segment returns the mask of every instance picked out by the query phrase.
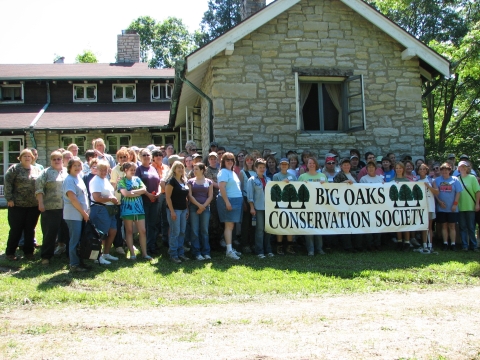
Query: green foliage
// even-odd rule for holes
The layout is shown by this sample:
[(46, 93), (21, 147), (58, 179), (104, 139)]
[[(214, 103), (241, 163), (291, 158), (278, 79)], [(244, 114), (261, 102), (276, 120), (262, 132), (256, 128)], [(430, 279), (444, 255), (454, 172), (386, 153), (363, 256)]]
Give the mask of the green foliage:
[(223, 34), (238, 24), (241, 20), (240, 12), (242, 4), (242, 0), (209, 0), (208, 5), (208, 9), (205, 13), (200, 24), (201, 30), (201, 35), (196, 38), (196, 43), (200, 46), (202, 46)]
[(128, 28), (130, 30), (136, 30), (140, 37), (140, 54), (142, 62), (148, 62), (150, 67), (155, 68), (173, 68), (176, 61), (185, 57), (195, 49), (194, 40), (194, 35), (189, 33), (182, 20), (174, 17), (169, 17), (162, 22), (157, 23), (154, 19), (148, 16), (142, 16), (133, 21)]
[(283, 189), (281, 194), (282, 200), (283, 202), (287, 202), (289, 203), (288, 208), (291, 208), (291, 202), (299, 201), (298, 200), (298, 196), (297, 191), (294, 185), (291, 184), (287, 184)]
[(88, 50), (84, 50), (82, 54), (78, 54), (75, 59), (75, 62), (78, 63), (98, 63), (98, 60), (96, 56), (92, 51)]

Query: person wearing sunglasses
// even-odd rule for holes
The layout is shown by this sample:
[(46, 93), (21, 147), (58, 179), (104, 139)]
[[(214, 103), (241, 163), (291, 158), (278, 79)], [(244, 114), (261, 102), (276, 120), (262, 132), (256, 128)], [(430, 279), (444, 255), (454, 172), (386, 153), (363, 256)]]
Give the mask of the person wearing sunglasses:
[(334, 154), (330, 153), (329, 152), (326, 156), (325, 161), (325, 165), (322, 171), (322, 173), (326, 176), (329, 183), (333, 183), (334, 182), (334, 178), (337, 173), (336, 168), (336, 162)]
[(197, 151), (197, 147), (196, 143), (192, 140), (190, 140), (186, 142), (185, 147), (186, 150), (189, 155), (192, 155), (196, 153)]
[(158, 199), (161, 193), (160, 182), (160, 177), (155, 167), (151, 165), (152, 159), (152, 153), (147, 149), (142, 149), (139, 155), (141, 165), (136, 168), (135, 176), (139, 177), (146, 187), (146, 193), (142, 194), (142, 198), (144, 207), (147, 239), (147, 253), (151, 256), (157, 255), (157, 244), (156, 244), (158, 232), (157, 225), (156, 225), (158, 216), (159, 206)]
[(233, 170), (235, 162), (235, 158), (233, 154), (227, 151), (222, 157), (221, 162), (221, 169), (218, 174), (219, 194), (217, 197), (217, 204), (220, 221), (225, 223), (224, 238), (226, 245), (226, 256), (231, 259), (238, 260), (241, 253), (237, 252), (232, 246), (232, 235), (235, 224), (241, 222), (242, 214), (243, 200), (240, 180), (237, 175)]
[(50, 259), (54, 256), (55, 244), (58, 235), (60, 242), (64, 243), (68, 241), (68, 229), (67, 225), (63, 219), (63, 208), (64, 206), (62, 190), (64, 181), (68, 175), (66, 168), (63, 167), (62, 160), (62, 154), (57, 151), (53, 151), (50, 156), (51, 166), (43, 170), (37, 179), (35, 185), (36, 189), (35, 194), (38, 201), (38, 208), (41, 213), (41, 225), (43, 236), (43, 241), (41, 251), (42, 265), (49, 265)]

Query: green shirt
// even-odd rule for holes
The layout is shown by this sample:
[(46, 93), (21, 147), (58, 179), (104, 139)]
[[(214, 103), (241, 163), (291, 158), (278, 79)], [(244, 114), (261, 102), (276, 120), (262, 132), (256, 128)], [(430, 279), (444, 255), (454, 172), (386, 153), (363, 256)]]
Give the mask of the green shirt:
[(475, 201), (472, 199), (476, 199), (476, 194), (480, 190), (480, 186), (475, 176), (471, 175), (468, 175), (465, 177), (458, 176), (458, 179), (463, 189), (467, 190), (469, 191), (461, 191), (459, 200), (458, 209), (460, 211), (475, 211), (476, 200)]
[(320, 182), (327, 182), (328, 180), (325, 174), (321, 173), (316, 173), (315, 175), (311, 175), (307, 172), (308, 173), (304, 173), (299, 176), (298, 181)]

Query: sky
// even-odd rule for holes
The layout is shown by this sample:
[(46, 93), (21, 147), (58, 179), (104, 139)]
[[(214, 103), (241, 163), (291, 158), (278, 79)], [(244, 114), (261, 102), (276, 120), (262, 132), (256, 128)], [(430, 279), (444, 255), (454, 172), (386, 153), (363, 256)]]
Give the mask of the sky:
[(139, 16), (150, 16), (158, 22), (162, 21), (171, 16), (181, 18), (191, 33), (198, 28), (204, 13), (208, 8), (208, 0), (136, 0), (132, 1), (118, 0), (86, 0), (76, 1), (54, 0), (0, 0), (1, 17), (0, 28), (0, 64), (33, 64), (52, 63), (56, 55), (65, 57), (65, 63), (74, 63), (76, 56), (86, 50), (90, 50), (94, 52), (101, 63), (115, 62), (117, 35)]

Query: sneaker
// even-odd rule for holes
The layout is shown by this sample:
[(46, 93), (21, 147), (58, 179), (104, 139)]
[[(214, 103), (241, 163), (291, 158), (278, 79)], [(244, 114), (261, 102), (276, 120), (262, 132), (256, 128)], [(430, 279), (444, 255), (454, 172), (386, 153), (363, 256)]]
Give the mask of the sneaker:
[(74, 273), (75, 272), (83, 272), (87, 271), (87, 269), (79, 266), (73, 265), (71, 266), (70, 267), (70, 272)]
[(123, 255), (126, 255), (125, 251), (123, 247), (118, 247), (115, 249), (116, 253)]
[(185, 252), (189, 252), (190, 251), (190, 247), (184, 245), (183, 247), (184, 251)]
[(259, 254), (256, 256), (260, 259), (264, 259), (265, 257), (265, 255), (263, 254)]
[(184, 255), (182, 255), (178, 257), (180, 260), (184, 261), (188, 261), (192, 260)]
[(205, 260), (211, 260), (211, 256), (209, 255), (205, 255), (203, 256)]
[(294, 245), (288, 245), (286, 251), (286, 253), (291, 255), (295, 255), (297, 253), (294, 250)]
[(177, 257), (173, 257), (169, 259), (171, 260), (171, 261), (177, 264), (181, 264), (183, 262)]
[(117, 261), (118, 259), (118, 258), (113, 256), (109, 254), (103, 254), (102, 257), (107, 260), (112, 261)]
[(270, 252), (271, 253), (267, 253), (267, 257), (274, 257), (274, 254)]
[(240, 259), (236, 254), (236, 253), (232, 251), (228, 251), (226, 254), (226, 257), (234, 260), (238, 260)]
[(430, 250), (426, 248), (423, 248), (418, 251), (419, 252), (422, 254), (431, 254), (431, 251)]
[(321, 255), (325, 255), (325, 251), (324, 253), (323, 249), (319, 248), (321, 249), (317, 250), (317, 253)]
[(54, 251), (54, 255), (61, 255), (61, 254), (66, 252), (66, 245), (64, 244), (60, 245), (57, 245), (57, 246)]
[(143, 259), (147, 261), (150, 261), (154, 259), (150, 256), (148, 255), (147, 255), (142, 257), (144, 258)]
[(396, 237), (393, 237), (391, 238), (392, 242), (397, 243), (397, 241)]
[(314, 256), (314, 252), (312, 250), (310, 253), (309, 251), (307, 255), (310, 256)]
[(456, 251), (456, 249), (455, 244), (451, 244), (450, 249), (452, 251)]
[(99, 263), (103, 265), (107, 265), (111, 264), (111, 262), (105, 259), (103, 254), (98, 260)]
[(49, 259), (42, 259), (41, 264), (44, 266), (48, 266), (50, 262), (49, 263)]
[[(444, 244), (443, 249), (443, 251), (448, 251), (449, 249), (449, 248), (448, 244)], [(463, 249), (467, 251), (469, 250), (467, 249)]]
[(221, 240), (220, 240), (219, 244), (222, 248), (226, 248), (226, 243), (224, 239), (223, 239)]
[(410, 240), (410, 244), (416, 247), (419, 247), (420, 245), (420, 244), (417, 240), (416, 238), (411, 238)]
[(232, 250), (237, 256), (241, 256), (242, 254), (242, 253), (238, 251), (233, 248), (232, 249)]
[(204, 261), (205, 259), (205, 257), (204, 257), (200, 254), (196, 256), (195, 259), (200, 261)]

